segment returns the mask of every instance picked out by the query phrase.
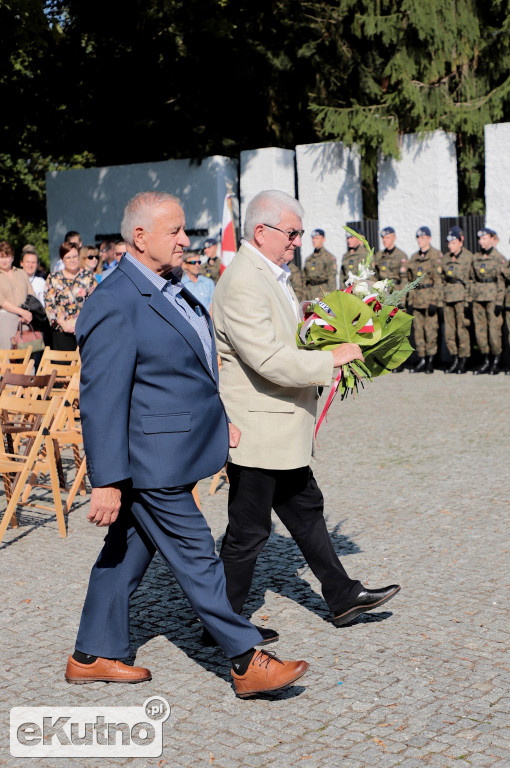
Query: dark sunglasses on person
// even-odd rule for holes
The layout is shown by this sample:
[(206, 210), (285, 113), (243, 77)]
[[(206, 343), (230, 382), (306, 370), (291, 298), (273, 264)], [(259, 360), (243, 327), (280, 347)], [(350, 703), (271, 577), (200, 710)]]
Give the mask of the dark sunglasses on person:
[(304, 229), (298, 230), (290, 230), (288, 231), (272, 225), (264, 224), (262, 225), (275, 230), (276, 230), (286, 235), (289, 239), (291, 241), (295, 239), (299, 236), (301, 239), (303, 236), (305, 231)]
[(86, 259), (87, 258), (89, 260), (98, 259), (98, 255), (87, 255)]
[(201, 264), (201, 261), (199, 260), (189, 260), (185, 262), (188, 264), (194, 265)]

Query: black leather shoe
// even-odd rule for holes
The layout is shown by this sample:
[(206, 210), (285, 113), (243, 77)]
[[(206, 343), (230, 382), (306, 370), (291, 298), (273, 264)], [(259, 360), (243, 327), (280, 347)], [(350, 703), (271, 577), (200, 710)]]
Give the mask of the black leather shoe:
[(435, 356), (431, 355), (427, 357), (427, 365), (425, 371), (426, 374), (430, 374), (434, 373), (434, 357)]
[(477, 369), (473, 371), (473, 375), (478, 375), (488, 373), (490, 368), (490, 358), (488, 354), (486, 354), (482, 363)]
[[(275, 642), (279, 640), (279, 634), (275, 630), (268, 628), (257, 626), (256, 627), (264, 639), (257, 645), (266, 645)], [(218, 645), (216, 641), (204, 626), (201, 638), (202, 644), (208, 647), (214, 647)]]
[(459, 363), (456, 372), (458, 374), (462, 374), (466, 373), (466, 364), (467, 360), (465, 357), (461, 357), (460, 359), (459, 357)]
[(396, 595), (400, 590), (400, 585), (391, 585), (384, 588), (372, 590), (362, 590), (350, 607), (333, 618), (333, 623), (337, 626), (341, 626), (351, 621), (359, 615), (379, 607), (386, 603)]
[(409, 369), (410, 374), (411, 373), (420, 372), (424, 370), (426, 366), (426, 361), (425, 357), (421, 357), (415, 366)]
[(500, 359), (498, 355), (495, 355), (489, 372), (490, 375), (496, 375), (500, 372), (499, 363)]
[(450, 367), (445, 370), (446, 373), (449, 374), (456, 372), (458, 366), (459, 360), (458, 356), (456, 355), (455, 355), (450, 366)]

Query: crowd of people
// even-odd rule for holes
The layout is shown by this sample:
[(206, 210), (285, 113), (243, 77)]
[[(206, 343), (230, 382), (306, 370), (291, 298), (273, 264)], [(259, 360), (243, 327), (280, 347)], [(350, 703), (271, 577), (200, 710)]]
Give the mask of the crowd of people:
[(23, 246), (18, 268), (14, 266), (14, 250), (11, 244), (5, 240), (0, 242), (0, 348), (9, 349), (21, 321), (32, 326), (43, 333), (45, 344), (56, 350), (75, 350), (77, 346), (75, 331), (75, 324), (84, 301), (92, 292), (99, 282), (113, 272), (126, 249), (126, 245), (123, 241), (105, 240), (98, 247), (94, 245), (83, 245), (79, 232), (70, 229), (59, 249), (59, 259), (50, 273), (46, 272), (40, 263), (36, 248), (30, 244)]

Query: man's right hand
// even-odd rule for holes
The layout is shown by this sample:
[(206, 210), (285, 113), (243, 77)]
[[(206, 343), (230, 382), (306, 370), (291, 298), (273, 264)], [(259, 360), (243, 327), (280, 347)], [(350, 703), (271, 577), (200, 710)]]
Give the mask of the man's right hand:
[(344, 343), (331, 350), (333, 355), (335, 368), (339, 367), (354, 360), (359, 360), (364, 361), (364, 357), (358, 344), (352, 343)]
[(93, 487), (91, 494), (90, 510), (87, 516), (87, 520), (99, 527), (105, 527), (110, 525), (117, 519), (121, 504), (121, 490), (117, 486)]

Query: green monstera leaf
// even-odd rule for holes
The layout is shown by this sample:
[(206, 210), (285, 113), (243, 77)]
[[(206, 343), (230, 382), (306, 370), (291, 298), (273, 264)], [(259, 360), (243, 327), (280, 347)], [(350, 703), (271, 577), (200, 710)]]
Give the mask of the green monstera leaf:
[(383, 306), (378, 315), (381, 325), (381, 338), (368, 349), (364, 350), (365, 364), (370, 371), (372, 378), (388, 373), (403, 364), (414, 350), (409, 341), (413, 318), (409, 315), (391, 306)]
[[(329, 350), (341, 343), (350, 342), (357, 343), (362, 348), (371, 346), (380, 340), (382, 333), (381, 323), (378, 317), (367, 304), (357, 297), (342, 291), (333, 291), (313, 306), (314, 316), (307, 319), (298, 326), (297, 341), (299, 347), (315, 348)], [(368, 325), (374, 330), (362, 332)]]

